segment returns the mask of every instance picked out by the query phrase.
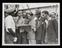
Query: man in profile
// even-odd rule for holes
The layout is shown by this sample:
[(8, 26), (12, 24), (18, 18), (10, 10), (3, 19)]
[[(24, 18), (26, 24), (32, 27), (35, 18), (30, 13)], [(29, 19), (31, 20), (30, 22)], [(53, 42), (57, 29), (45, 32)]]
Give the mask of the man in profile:
[[(5, 21), (4, 19), (5, 24), (4, 22), (5, 26), (5, 43), (8, 44), (13, 44), (14, 42), (15, 41), (18, 39), (16, 38), (15, 37), (15, 23), (12, 15), (13, 13), (16, 9), (15, 10), (15, 5), (9, 4), (10, 5), (7, 4), (5, 5), (4, 6), (4, 13)], [(15, 40), (15, 39), (16, 39), (16, 40)]]
[(14, 16), (10, 15), (11, 14), (6, 12), (7, 16), (6, 14), (5, 21), (5, 26), (6, 30), (5, 35), (5, 42), (8, 44), (13, 44), (14, 43), (15, 31), (15, 23), (13, 19), (13, 17)]

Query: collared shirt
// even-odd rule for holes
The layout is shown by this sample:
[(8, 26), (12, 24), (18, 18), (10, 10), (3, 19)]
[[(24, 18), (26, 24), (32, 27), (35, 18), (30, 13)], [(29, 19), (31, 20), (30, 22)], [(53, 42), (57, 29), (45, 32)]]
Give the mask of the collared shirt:
[(5, 23), (6, 31), (9, 32), (8, 29), (9, 28), (11, 28), (15, 33), (15, 23), (12, 16), (10, 15), (8, 15), (5, 19)]

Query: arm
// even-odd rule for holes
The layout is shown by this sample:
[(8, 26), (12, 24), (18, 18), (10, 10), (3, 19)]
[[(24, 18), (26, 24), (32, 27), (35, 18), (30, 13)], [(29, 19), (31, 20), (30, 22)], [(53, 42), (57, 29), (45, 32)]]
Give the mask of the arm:
[(15, 37), (15, 35), (14, 31), (10, 28), (8, 28), (8, 32), (9, 31), (11, 35)]
[(16, 42), (17, 40), (16, 33), (14, 33), (14, 31), (10, 28), (8, 28), (8, 30), (10, 33), (14, 38), (14, 40), (12, 41)]

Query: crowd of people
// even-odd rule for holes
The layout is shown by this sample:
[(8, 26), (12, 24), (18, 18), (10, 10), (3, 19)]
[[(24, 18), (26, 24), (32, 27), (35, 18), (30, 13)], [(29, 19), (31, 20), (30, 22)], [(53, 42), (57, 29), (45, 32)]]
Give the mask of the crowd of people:
[(30, 11), (28, 12), (20, 10), (19, 10), (15, 12), (15, 11), (8, 13), (9, 12), (4, 12), (4, 16), (5, 18), (4, 17), (5, 21), (4, 19), (5, 25), (5, 44), (54, 44), (58, 42), (58, 17), (57, 13), (53, 12), (49, 13), (49, 11), (45, 10), (41, 12), (41, 10), (37, 9), (35, 10), (35, 14), (34, 14), (31, 12)]

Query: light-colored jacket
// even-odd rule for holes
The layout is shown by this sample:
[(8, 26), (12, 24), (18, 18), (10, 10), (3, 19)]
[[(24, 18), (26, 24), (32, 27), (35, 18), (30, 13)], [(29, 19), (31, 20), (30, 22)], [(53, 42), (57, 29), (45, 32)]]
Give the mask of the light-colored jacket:
[[(35, 17), (33, 18), (32, 19), (29, 23), (31, 25), (31, 31), (28, 32), (27, 37), (29, 40), (35, 40), (35, 32), (34, 32), (36, 30), (36, 25), (35, 27), (36, 22), (34, 21), (38, 18)], [(34, 31), (33, 30), (32, 29), (34, 29)]]
[(8, 15), (5, 19), (5, 23), (6, 31), (9, 32), (8, 29), (9, 28), (11, 28), (15, 33), (15, 23), (12, 16), (10, 15)]

